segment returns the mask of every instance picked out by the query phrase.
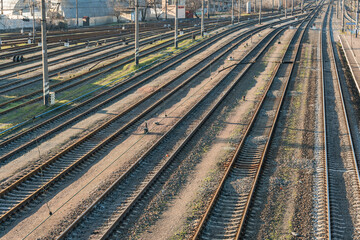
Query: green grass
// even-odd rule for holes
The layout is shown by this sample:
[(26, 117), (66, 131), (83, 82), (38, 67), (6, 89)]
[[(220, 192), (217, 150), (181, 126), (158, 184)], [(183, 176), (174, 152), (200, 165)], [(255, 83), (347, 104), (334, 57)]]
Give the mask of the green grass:
[[(85, 94), (107, 84), (112, 83), (110, 86), (125, 80), (127, 78), (122, 78), (120, 77), (132, 73), (140, 68), (152, 63), (160, 59), (161, 58), (165, 58), (160, 61), (165, 61), (167, 58), (172, 57), (168, 54), (173, 51), (175, 52), (171, 55), (177, 54), (198, 43), (190, 39), (188, 39), (183, 41), (179, 42), (179, 48), (185, 47), (183, 49), (179, 49), (175, 51), (174, 47), (170, 47), (158, 53), (150, 55), (146, 57), (141, 58), (138, 66), (133, 63), (128, 64), (116, 71), (112, 73), (98, 79), (91, 83), (88, 82), (70, 90), (56, 94), (57, 99), (56, 104), (50, 107), (46, 107), (40, 102), (29, 105), (21, 108), (12, 112), (1, 117), (0, 130), (4, 130), (24, 121), (25, 121), (34, 117), (49, 110), (59, 106)], [(20, 103), (15, 103), (13, 104), (9, 104), (8, 108), (17, 106)], [(5, 96), (5, 98), (14, 98), (14, 96)], [(159, 44), (166, 40), (159, 41), (155, 44)], [(87, 96), (83, 101), (87, 98), (91, 96)], [(134, 74), (132, 74), (127, 77), (130, 77)], [(63, 111), (68, 108), (64, 108)]]

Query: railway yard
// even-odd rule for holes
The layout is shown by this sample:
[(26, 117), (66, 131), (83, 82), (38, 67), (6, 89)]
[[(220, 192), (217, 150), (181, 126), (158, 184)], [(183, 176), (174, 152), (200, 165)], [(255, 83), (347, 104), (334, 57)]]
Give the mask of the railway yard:
[[(43, 102), (42, 46), (37, 44), (41, 34), (35, 35), (35, 43), (27, 44), (28, 38), (16, 32), (0, 33), (2, 41), (0, 52), (0, 239), (245, 239), (360, 239), (360, 86), (360, 38), (349, 32), (348, 27), (357, 20), (346, 0), (343, 21), (340, 1), (305, 1), (303, 11), (297, 6), (293, 12), (264, 11), (260, 24), (258, 14), (246, 15), (232, 23), (230, 18), (205, 17), (204, 26), (207, 34), (202, 37), (200, 19), (183, 20), (179, 22), (178, 48), (174, 47), (174, 20), (144, 22), (140, 23), (139, 64), (134, 62), (135, 26), (131, 23), (47, 32), (49, 90), (55, 93), (55, 103), (47, 107)], [(23, 61), (13, 61), (15, 56), (23, 56)]]

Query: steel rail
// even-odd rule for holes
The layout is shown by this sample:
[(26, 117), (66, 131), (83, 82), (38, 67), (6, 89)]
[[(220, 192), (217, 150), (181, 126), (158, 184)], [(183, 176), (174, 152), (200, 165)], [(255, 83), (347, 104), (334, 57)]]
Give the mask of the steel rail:
[[(97, 53), (118, 46), (120, 46), (125, 43), (123, 40), (125, 37), (126, 41), (130, 43), (134, 41), (134, 36), (130, 34), (120, 36), (111, 42), (107, 39), (101, 39), (102, 41), (106, 40), (106, 44), (99, 47), (88, 50), (78, 54), (64, 57), (60, 59), (49, 61), (50, 65), (48, 66), (53, 66), (66, 60), (67, 61), (76, 58), (87, 56), (91, 54)], [(156, 41), (168, 38), (173, 36), (173, 31), (166, 29), (163, 28), (159, 29), (153, 29), (150, 31), (141, 31), (142, 45)], [(42, 65), (40, 64), (31, 66), (26, 66), (19, 70), (14, 70), (13, 72), (0, 75), (0, 80), (4, 80), (5, 76), (7, 78), (15, 76), (18, 74), (23, 74), (32, 72), (36, 70), (31, 70)], [(57, 50), (49, 52), (49, 56), (53, 57), (64, 53), (68, 53), (75, 50), (82, 49), (86, 46), (84, 45), (78, 45), (67, 48), (64, 48)], [(0, 70), (5, 69), (11, 67), (19, 66), (19, 63), (7, 62), (9, 63), (0, 64)], [(37, 60), (41, 59), (41, 55), (36, 55), (25, 59), (25, 63), (28, 64), (36, 61)], [(221, 22), (220, 24), (216, 23), (207, 23), (207, 27), (220, 27), (227, 22)], [(184, 32), (195, 31), (199, 27), (188, 27), (184, 28)], [(133, 44), (128, 45), (130, 46), (125, 46), (118, 50), (122, 50), (120, 53), (126, 50), (126, 49), (131, 50), (133, 49)], [(94, 44), (94, 42), (91, 43)]]
[[(94, 31), (88, 32), (78, 32), (79, 29), (76, 31), (54, 35), (52, 35), (50, 31), (49, 39), (48, 43), (56, 43), (60, 40), (65, 40), (69, 39), (71, 41), (83, 40), (85, 36), (86, 37), (92, 37), (92, 41), (94, 40), (98, 40), (98, 36), (103, 36), (110, 37), (117, 36), (121, 32), (134, 33), (134, 26), (129, 27), (124, 30), (120, 28), (113, 28), (112, 30), (108, 29)], [(17, 39), (11, 39), (3, 38), (3, 46), (7, 46), (11, 45), (27, 43), (28, 38), (24, 38), (19, 40), (19, 37), (13, 36)], [(145, 30), (153, 29), (159, 27), (165, 29), (169, 27), (163, 27), (164, 22), (157, 22), (158, 23), (152, 24), (145, 24), (145, 26), (142, 26), (141, 29), (147, 29)], [(181, 27), (192, 25), (195, 23), (192, 21), (187, 21), (182, 23)], [(219, 21), (213, 20), (208, 20), (207, 23), (215, 23)], [(226, 19), (220, 19), (220, 21), (225, 21), (230, 22)], [(166, 22), (164, 23), (168, 23), (173, 24), (173, 22)], [(28, 45), (34, 45), (33, 43)], [(22, 37), (24, 35), (19, 35)], [(84, 42), (86, 41), (81, 41)], [(9, 49), (4, 49), (7, 50)], [(1, 54), (0, 57), (1, 59)]]
[[(62, 85), (70, 84), (59, 89), (54, 89), (57, 93), (78, 85), (94, 78), (100, 75), (108, 72), (125, 65), (133, 62), (133, 55), (129, 54), (120, 59), (114, 63), (112, 62), (103, 66), (99, 68), (94, 69), (79, 76), (72, 77), (67, 80), (51, 85), (52, 90), (53, 89), (59, 86), (64, 86)], [(141, 57), (147, 56), (157, 52), (164, 49), (172, 44), (172, 40), (170, 39), (165, 42), (161, 44), (145, 50), (141, 50)], [(43, 90), (39, 90), (10, 100), (0, 104), (0, 108), (6, 107), (6, 105), (11, 104), (24, 99), (28, 98), (37, 94), (41, 94)], [(28, 101), (7, 109), (0, 111), (0, 115), (3, 115), (34, 102), (39, 101), (43, 98), (39, 96)], [(77, 81), (76, 80), (90, 73), (95, 73), (82, 79)], [(249, 24), (239, 25), (235, 27), (244, 27), (252, 25), (252, 23)], [(123, 51), (128, 53), (129, 48)], [(70, 83), (74, 81), (77, 82)]]
[[(215, 111), (239, 82), (243, 79), (244, 75), (249, 71), (259, 57), (264, 54), (276, 37), (280, 35), (286, 29), (282, 27), (277, 30), (278, 32), (273, 35), (270, 40), (267, 40), (265, 44), (252, 59), (249, 63), (246, 63), (246, 67), (236, 79), (232, 82), (230, 86), (225, 92), (223, 96), (217, 100), (215, 105), (208, 111), (204, 117), (196, 126), (181, 144), (176, 148), (175, 152), (171, 155), (167, 161), (152, 177), (139, 193), (137, 193), (135, 198), (128, 205), (109, 228), (103, 234), (100, 239), (105, 239), (109, 238), (116, 229), (121, 222), (131, 211), (141, 199), (156, 182), (162, 174), (181, 151), (186, 145), (193, 137), (200, 128), (204, 125), (206, 121)], [(91, 212), (97, 204), (99, 204), (107, 196), (111, 193), (116, 186), (120, 184), (125, 178), (121, 176), (114, 184), (103, 193), (101, 197), (96, 200), (83, 214), (83, 215), (70, 225), (58, 239), (64, 239), (69, 232), (73, 230), (81, 222), (81, 218), (83, 218)], [(247, 56), (243, 57), (243, 60), (236, 63), (223, 79), (225, 79), (230, 76), (231, 72), (235, 70), (237, 66), (241, 65), (246, 58), (250, 55), (250, 52)], [(146, 154), (146, 155), (150, 154), (153, 149), (150, 149)], [(217, 84), (220, 85), (221, 81)], [(201, 105), (201, 102), (197, 103)]]
[[(4, 221), (30, 201), (40, 194), (54, 183), (76, 167), (78, 166), (100, 149), (101, 149), (127, 129), (137, 122), (148, 113), (161, 104), (174, 93), (182, 88), (197, 76), (208, 68), (208, 66), (212, 64), (223, 56), (239, 44), (235, 44), (227, 48), (227, 50), (212, 60), (208, 65), (203, 67), (197, 72), (159, 100), (139, 115), (112, 134), (104, 139), (89, 151), (83, 155), (78, 159), (55, 176), (48, 180), (38, 188), (34, 192), (30, 193), (26, 190), (27, 196), (21, 200), (17, 200), (21, 202), (15, 204), (12, 208), (0, 217), (0, 222)], [(44, 173), (47, 167), (48, 167), (73, 149), (89, 139), (92, 136), (109, 126), (113, 122), (140, 104), (141, 103), (135, 103), (121, 114), (114, 117), (109, 121), (103, 124), (90, 134), (82, 138), (81, 139), (53, 157), (43, 164), (35, 169), (25, 176), (18, 180), (10, 186), (0, 192), (0, 196), (2, 197), (13, 190), (16, 190), (20, 185), (34, 176), (40, 172)], [(251, 38), (248, 36), (243, 38), (246, 39)], [(242, 43), (241, 39), (238, 43)], [(264, 28), (265, 26), (259, 27)]]
[[(107, 53), (106, 55), (102, 55), (92, 59), (87, 59), (87, 61), (65, 66), (55, 69), (49, 73), (49, 77), (56, 76), (57, 74), (67, 72), (87, 65), (93, 63), (105, 60), (118, 55), (119, 54), (126, 52), (130, 50), (132, 45), (125, 47), (113, 52)], [(38, 82), (42, 80), (41, 75), (42, 74), (38, 74), (38, 75), (28, 78), (26, 82), (24, 79), (12, 81), (12, 82), (0, 85), (0, 94), (8, 92), (28, 85), (34, 83)], [(178, 37), (182, 40), (186, 39), (191, 38), (193, 33), (197, 34), (200, 30), (195, 30)], [(156, 36), (153, 40), (148, 39), (141, 41), (140, 46), (142, 46), (154, 41), (156, 39), (162, 39), (162, 35)], [(160, 44), (165, 47), (172, 45), (172, 37), (170, 39)], [(130, 55), (124, 58), (132, 58), (132, 55)], [(171, 32), (166, 35), (171, 36)]]
[[(336, 83), (340, 97), (341, 103), (341, 111), (344, 116), (347, 134), (347, 138), (350, 144), (351, 152), (351, 162), (353, 166), (353, 169), (356, 174), (357, 184), (358, 188), (360, 188), (360, 177), (355, 150), (354, 144), (352, 138), (352, 133), (351, 128), (349, 122), (347, 110), (344, 97), (342, 91), (342, 85), (340, 79), (339, 67), (336, 59), (334, 47), (332, 40), (333, 38), (333, 33), (331, 29), (330, 24), (331, 18), (329, 17), (327, 22), (323, 24), (323, 29), (326, 23), (327, 24), (329, 31), (326, 31), (326, 37), (325, 41), (322, 37), (321, 45), (322, 44), (321, 50), (323, 51), (323, 45), (326, 44), (326, 49), (330, 48), (330, 54), (329, 58), (333, 63), (335, 67), (334, 71), (335, 73)], [(324, 58), (322, 58), (322, 81), (323, 93), (322, 91), (324, 118), (323, 117), (324, 131), (324, 150), (325, 159), (328, 160), (328, 150), (327, 143), (328, 145), (327, 136), (328, 136), (327, 131), (326, 107), (325, 89), (326, 89), (325, 79), (323, 74), (324, 70)], [(331, 238), (332, 232), (331, 224), (332, 220), (331, 215), (331, 205), (330, 196), (329, 181), (327, 179), (328, 198), (328, 224), (329, 238)], [(329, 170), (328, 166), (329, 162), (326, 161), (327, 166), (327, 170), (326, 175), (329, 180)], [(325, 34), (322, 30), (322, 35)], [(333, 9), (331, 6), (331, 12)], [(330, 10), (330, 4), (329, 7)]]
[[(124, 94), (130, 91), (141, 84), (149, 81), (155, 77), (171, 68), (180, 63), (184, 61), (198, 52), (203, 50), (220, 39), (224, 35), (231, 33), (238, 30), (237, 27), (224, 32), (217, 35), (209, 42), (205, 44), (198, 49), (194, 51), (193, 47), (182, 53), (186, 55), (172, 63), (168, 64), (164, 63), (154, 66), (154, 68), (147, 70), (140, 74), (121, 82), (112, 88), (107, 90), (100, 94), (89, 99), (73, 108), (70, 109), (50, 119), (19, 134), (0, 143), (0, 147), (4, 149), (11, 143), (17, 141), (22, 137), (27, 135), (35, 130), (40, 128), (78, 109), (83, 106), (85, 106), (100, 97), (109, 95), (109, 93), (122, 86), (137, 79), (138, 77), (143, 75), (147, 77), (122, 91), (114, 96), (110, 97), (101, 103), (91, 108), (71, 119), (59, 125), (55, 128), (43, 135), (37, 137), (31, 141), (26, 142), (25, 144), (18, 148), (0, 157), (0, 163), (5, 161), (15, 154), (23, 150), (27, 147), (33, 144), (38, 142), (51, 134), (56, 132), (68, 125), (91, 113), (108, 103), (114, 100)], [(160, 70), (152, 74), (148, 75), (150, 71), (158, 67), (163, 66)], [(177, 58), (179, 56), (175, 56), (167, 60), (168, 63), (173, 59)], [(190, 70), (197, 66), (197, 64), (191, 66), (189, 70)], [(178, 76), (179, 77), (186, 73), (185, 72)], [(245, 36), (242, 33), (239, 37)], [(246, 26), (247, 25), (242, 25), (238, 27)], [(235, 40), (239, 38), (237, 37)], [(193, 46), (196, 47), (200, 46)]]
[[(86, 56), (116, 47), (123, 45), (125, 43), (121, 40), (126, 37), (126, 41), (130, 43), (134, 39), (132, 35), (128, 34), (117, 38), (117, 41), (110, 42), (106, 39), (101, 39), (103, 44), (105, 40), (107, 44), (78, 53), (75, 55), (64, 56), (58, 59), (51, 59), (62, 54), (66, 54), (73, 51), (78, 50), (83, 50), (87, 47), (96, 43), (94, 42), (89, 43), (90, 45), (81, 44), (82, 45), (76, 45), (69, 47), (59, 49), (49, 52), (49, 67), (69, 60)], [(15, 70), (11, 73), (0, 75), (0, 79), (5, 77), (10, 77), (19, 74), (32, 72), (31, 69), (37, 68), (41, 66), (40, 62), (36, 64), (36, 61), (41, 60), (41, 55), (35, 55), (28, 57), (25, 56), (24, 66), (19, 70)], [(170, 33), (170, 30), (160, 29), (153, 29), (150, 31), (141, 31), (141, 37), (142, 39), (154, 36), (156, 35)], [(0, 64), (0, 71), (20, 66), (19, 63), (11, 62), (8, 62)], [(32, 67), (27, 65), (32, 64)], [(167, 36), (171, 36), (170, 34)], [(16, 73), (13, 75), (11, 74)]]
[[(323, 18), (323, 19), (320, 36), (320, 45), (321, 43), (320, 52), (320, 59), (321, 59), (320, 63), (321, 69), (320, 67), (321, 73), (320, 75), (321, 77), (322, 102), (322, 106), (323, 116), (322, 121), (324, 133), (323, 135), (324, 149), (324, 168), (326, 189), (325, 192), (326, 196), (327, 224), (327, 229), (328, 239), (331, 240), (331, 227), (330, 218), (331, 220), (330, 213), (330, 199), (329, 180), (328, 159), (327, 150), (327, 146), (326, 142), (327, 138), (326, 123), (325, 108), (326, 110), (325, 103), (325, 93), (324, 68), (323, 47), (323, 38), (324, 26), (326, 23), (325, 19), (326, 17)], [(326, 13), (327, 16), (329, 9), (329, 7), (328, 6)]]
[[(226, 180), (230, 174), (230, 172), (234, 165), (238, 155), (240, 154), (241, 150), (245, 143), (245, 141), (251, 130), (256, 120), (261, 109), (267, 94), (264, 94), (257, 106), (255, 112), (246, 129), (244, 136), (240, 142), (220, 183), (198, 227), (192, 239), (196, 239), (200, 238), (201, 233), (206, 223), (210, 216), (212, 209), (214, 208), (217, 201), (225, 184)], [(281, 98), (279, 103), (277, 109), (273, 122), (271, 129), (267, 137), (267, 141), (265, 145), (259, 161), (258, 166), (256, 166), (257, 171), (249, 194), (246, 203), (239, 225), (236, 231), (236, 235), (235, 239), (239, 238), (243, 228), (245, 224), (245, 218), (247, 214), (253, 194), (255, 190), (256, 183), (260, 173), (263, 162), (269, 146), (271, 139), (278, 117), (288, 85), (289, 80), (290, 80), (295, 62), (296, 61), (300, 46), (298, 43), (296, 50), (296, 54), (293, 62), (291, 65), (291, 73), (288, 78), (283, 89)], [(280, 67), (280, 63), (275, 70), (272, 79), (267, 88), (266, 92), (271, 88), (272, 83), (276, 76)], [(312, 19), (315, 15), (316, 10), (313, 12), (308, 15), (308, 16), (312, 15), (311, 19), (308, 21), (307, 26), (308, 26)], [(305, 27), (300, 36), (300, 44), (303, 37), (303, 34), (306, 28), (308, 27)], [(296, 32), (287, 48), (289, 48), (296, 34)], [(286, 51), (283, 56), (284, 60), (286, 53), (289, 51)], [(305, 22), (308, 18), (306, 18), (301, 25)], [(296, 30), (299, 31), (300, 27)]]
[[(10, 49), (0, 50), (0, 52), (2, 51), (6, 52), (4, 54), (0, 54), (0, 59), (4, 59), (12, 57), (14, 55), (23, 55), (28, 53), (37, 52), (41, 50), (41, 47), (36, 46), (34, 47), (25, 46), (24, 48), (19, 49), (19, 51), (15, 51), (14, 49)], [(129, 29), (129, 28), (125, 30), (120, 30), (118, 34), (114, 36), (111, 36), (104, 38), (100, 36), (99, 37), (95, 39), (91, 39), (91, 42), (92, 41), (105, 40), (106, 40), (110, 42), (114, 41), (114, 39), (118, 39), (119, 34), (126, 34), (124, 35), (134, 34), (134, 30), (133, 28)], [(49, 48), (53, 48), (58, 47), (62, 45), (62, 43), (58, 43), (54, 42), (56, 43), (49, 43)], [(207, 21), (207, 23), (219, 23), (228, 22), (230, 21), (226, 19), (222, 19), (219, 21)], [(188, 27), (194, 23), (192, 22), (188, 22), (184, 24), (183, 23), (181, 27)], [(142, 27), (139, 31), (143, 32), (143, 30), (154, 29), (154, 27), (148, 27), (144, 28)], [(83, 42), (84, 44), (88, 39), (90, 42), (90, 39), (85, 38)], [(168, 27), (164, 27), (164, 29), (168, 29)]]

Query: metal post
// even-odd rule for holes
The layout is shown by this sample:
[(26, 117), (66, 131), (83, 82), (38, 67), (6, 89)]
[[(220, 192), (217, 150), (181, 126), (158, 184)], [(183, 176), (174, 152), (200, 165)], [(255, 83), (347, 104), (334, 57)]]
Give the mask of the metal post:
[(135, 64), (138, 65), (139, 63), (139, 24), (138, 17), (139, 19), (138, 12), (138, 0), (135, 0)]
[(210, 16), (210, 0), (208, 0), (207, 3), (207, 17), (209, 20)]
[(201, 35), (203, 38), (204, 34), (204, 0), (202, 0), (202, 4), (201, 15), (202, 13), (201, 18)]
[(256, 11), (256, 0), (254, 0), (254, 14)]
[(261, 17), (262, 11), (261, 13), (262, 9), (262, 0), (260, 0), (259, 13), (259, 24), (261, 24)]
[(232, 0), (232, 12), (231, 23), (233, 26), (234, 22), (234, 0)]
[(358, 31), (358, 27), (359, 13), (359, 4), (358, 0), (356, 0), (356, 6), (357, 4), (356, 9), (356, 37), (357, 39)]
[(79, 27), (78, 14), (78, 0), (76, 0), (76, 19), (77, 27)]
[(344, 25), (345, 21), (344, 14), (344, 0), (342, 0), (342, 31), (344, 31)]
[(43, 96), (44, 104), (45, 106), (49, 106), (49, 88), (48, 69), (48, 62), (47, 49), (46, 30), (46, 13), (45, 0), (42, 0), (41, 3), (42, 16), (41, 23), (42, 21), (41, 28), (41, 32), (42, 42), (41, 40), (42, 46), (42, 56), (43, 74)]
[(238, 0), (238, 22), (240, 22), (241, 14), (241, 0)]
[(36, 39), (35, 34), (36, 34), (35, 27), (35, 0), (33, 0), (32, 5), (32, 9), (33, 23), (33, 43), (35, 43), (35, 37)]
[(278, 0), (278, 12), (280, 13), (281, 12), (282, 4), (281, 0)]
[(285, 0), (285, 7), (284, 5), (285, 11), (285, 18), (287, 18), (287, 0)]
[(303, 13), (304, 0), (301, 0), (301, 13)]
[(168, 0), (165, 0), (165, 17), (166, 21), (168, 17), (167, 5), (168, 7)]
[(292, 0), (292, 6), (291, 15), (293, 15), (294, 11), (294, 0)]
[(175, 34), (174, 39), (175, 49), (179, 48), (178, 47), (178, 39), (177, 41), (178, 33), (178, 0), (175, 0)]
[(274, 0), (272, 0), (272, 14), (274, 11)]

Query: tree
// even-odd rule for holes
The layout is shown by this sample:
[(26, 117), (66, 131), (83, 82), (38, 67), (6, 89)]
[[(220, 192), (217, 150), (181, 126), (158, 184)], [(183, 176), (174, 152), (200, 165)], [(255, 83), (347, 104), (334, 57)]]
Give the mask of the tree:
[(153, 8), (154, 10), (156, 19), (159, 20), (160, 16), (162, 13), (162, 11), (158, 10), (159, 6), (161, 6), (161, 0), (148, 0), (149, 3), (152, 9)]
[(112, 8), (113, 6), (114, 15), (117, 19), (118, 24), (119, 23), (121, 18), (121, 13), (125, 11), (128, 8), (129, 4), (130, 3), (125, 0), (113, 0), (112, 5), (113, 5)]
[(196, 12), (197, 10), (201, 8), (201, 0), (186, 0), (186, 10), (188, 10), (194, 12), (194, 14), (198, 19), (199, 17)]

